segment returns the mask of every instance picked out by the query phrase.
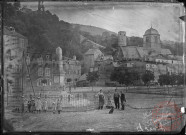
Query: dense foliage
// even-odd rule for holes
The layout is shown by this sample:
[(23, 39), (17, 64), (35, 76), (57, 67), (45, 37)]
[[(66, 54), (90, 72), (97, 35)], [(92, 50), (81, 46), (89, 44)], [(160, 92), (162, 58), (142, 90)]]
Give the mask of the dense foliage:
[(147, 87), (151, 81), (154, 81), (154, 73), (152, 71), (146, 70), (144, 74), (142, 76), (142, 80)]
[(99, 75), (98, 71), (94, 71), (92, 72), (88, 72), (87, 77), (87, 82), (88, 80), (91, 84), (92, 82), (92, 91), (93, 89), (93, 83), (94, 83), (99, 80)]
[(14, 27), (17, 32), (23, 35), (28, 38), (29, 44), (29, 50), (37, 52), (43, 51), (53, 53), (58, 46), (60, 46), (63, 50), (64, 56), (71, 57), (76, 54), (77, 59), (82, 59), (81, 46), (80, 46), (78, 30), (77, 29), (73, 29), (69, 23), (62, 21), (59, 20), (58, 16), (57, 16), (49, 11), (31, 11), (28, 13), (22, 12), (20, 8), (20, 4), (11, 4), (5, 3), (5, 26), (10, 26)]
[[(49, 11), (33, 11), (28, 8), (29, 12), (24, 12), (21, 8), (20, 2), (13, 2), (12, 4), (8, 3), (5, 3), (5, 16), (4, 18), (5, 22), (5, 26), (10, 26), (14, 27), (17, 32), (23, 35), (28, 38), (29, 44), (28, 48), (30, 51), (39, 52), (43, 51), (47, 52), (54, 53), (56, 48), (59, 46), (63, 49), (63, 55), (67, 57), (71, 57), (76, 54), (78, 60), (83, 60), (83, 55), (91, 46), (84, 45), (81, 41), (80, 36), (81, 35), (90, 40), (96, 43), (106, 47), (106, 48), (100, 50), (105, 54), (114, 55), (115, 51), (118, 46), (118, 41), (117, 34), (112, 34), (106, 31), (102, 33), (97, 35), (92, 35), (90, 30), (90, 32), (80, 31), (79, 27), (75, 27), (71, 24), (63, 21), (59, 19), (57, 15), (53, 14)], [(138, 46), (142, 46), (144, 40), (140, 37), (127, 37), (127, 45)], [(176, 44), (172, 46), (165, 45), (167, 44), (162, 43), (162, 47), (168, 48), (175, 54), (182, 54), (183, 50), (181, 45)]]
[(173, 85), (171, 86), (176, 85), (183, 85), (184, 83), (184, 75), (182, 74), (163, 74), (159, 76), (159, 80), (158, 81), (161, 86), (166, 85)]
[(124, 84), (125, 86), (134, 85), (134, 84), (138, 79), (139, 81), (140, 76), (139, 78), (139, 73), (134, 71), (135, 72), (129, 72), (127, 71), (125, 72), (119, 69), (115, 69), (111, 74), (110, 79), (112, 80), (110, 81), (115, 81), (119, 83), (120, 84)]

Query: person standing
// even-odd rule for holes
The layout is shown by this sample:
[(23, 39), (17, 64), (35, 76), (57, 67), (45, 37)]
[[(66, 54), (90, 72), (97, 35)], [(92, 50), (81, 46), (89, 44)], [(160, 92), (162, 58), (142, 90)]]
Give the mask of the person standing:
[(116, 109), (119, 109), (120, 108), (119, 101), (120, 96), (116, 88), (115, 90), (114, 97), (114, 101)]
[(42, 103), (40, 97), (38, 97), (38, 112), (41, 113), (42, 107)]
[(121, 90), (121, 97), (120, 98), (121, 102), (121, 106), (122, 108), (120, 109), (124, 110), (125, 108), (125, 103), (123, 102), (126, 102), (125, 95)]
[(28, 110), (28, 112), (31, 112), (31, 100), (28, 100), (27, 104)]
[(56, 110), (56, 106), (55, 101), (52, 103), (52, 107), (53, 113), (54, 114)]
[(61, 103), (59, 98), (57, 101), (57, 105), (56, 109), (58, 113), (59, 114), (60, 114), (61, 108)]
[(104, 95), (102, 91), (102, 88), (98, 94), (99, 100), (99, 108), (97, 109), (103, 109), (104, 101)]
[(46, 113), (46, 112), (48, 109), (48, 104), (46, 96), (46, 94), (43, 102), (43, 109), (45, 113)]
[(39, 107), (38, 102), (39, 96), (36, 100), (35, 105), (36, 109), (36, 113), (39, 113)]
[(35, 105), (35, 101), (32, 97), (31, 99), (31, 103), (30, 104), (31, 108), (30, 109), (32, 113), (34, 113), (36, 109)]

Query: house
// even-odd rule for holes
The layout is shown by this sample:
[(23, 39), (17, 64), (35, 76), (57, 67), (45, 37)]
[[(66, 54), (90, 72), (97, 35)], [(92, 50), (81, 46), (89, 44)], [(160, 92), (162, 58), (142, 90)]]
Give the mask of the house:
[(3, 30), (4, 30), (4, 36), (3, 34), (4, 44), (4, 87), (5, 91), (4, 100), (5, 106), (7, 106), (12, 109), (15, 108), (20, 108), (22, 104), (23, 88), (23, 73), (25, 70), (25, 65), (23, 62), (24, 59), (23, 58), (26, 51), (27, 45), (28, 47), (28, 42), (27, 38), (22, 35), (16, 31), (13, 27), (9, 27), (5, 26)]
[(76, 85), (76, 83), (81, 75), (81, 67), (80, 62), (77, 60), (75, 55), (73, 58), (68, 58), (63, 56), (62, 54), (62, 50), (59, 46), (57, 49), (56, 47), (56, 53), (50, 53), (44, 52), (40, 53), (34, 52), (27, 52), (27, 58), (26, 56), (27, 66), (27, 70), (28, 68), (26, 83), (28, 93), (32, 93), (33, 89), (37, 93), (44, 93), (52, 91), (64, 91), (66, 87), (70, 87)]
[(150, 29), (146, 30), (144, 35), (143, 36), (143, 47), (135, 46), (127, 46), (126, 37), (126, 32), (122, 31), (118, 32), (118, 44), (119, 46), (117, 52), (114, 56), (114, 60), (113, 65), (114, 63), (115, 68), (123, 68), (123, 70), (126, 70), (131, 72), (136, 71), (141, 75), (146, 71), (144, 70), (150, 70), (154, 73), (155, 77), (155, 81), (157, 81), (159, 77), (159, 75), (168, 73), (172, 74), (183, 73), (183, 64), (182, 59), (178, 58), (177, 56), (173, 56), (170, 50), (161, 48), (160, 40), (160, 36), (159, 32), (155, 29), (151, 27)]
[(84, 69), (85, 71), (84, 72), (86, 73), (90, 71), (90, 68), (93, 68), (95, 66), (95, 62), (98, 57), (102, 57), (103, 55), (103, 53), (97, 48), (91, 48), (93, 49), (89, 49), (84, 55)]

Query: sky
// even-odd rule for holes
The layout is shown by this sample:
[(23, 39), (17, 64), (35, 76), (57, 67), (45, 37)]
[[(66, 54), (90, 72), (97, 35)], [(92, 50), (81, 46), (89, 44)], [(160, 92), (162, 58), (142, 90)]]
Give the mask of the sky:
[[(178, 18), (184, 15), (184, 9), (181, 4), (165, 3), (138, 3), (130, 2), (132, 3), (122, 2), (44, 2), (45, 10), (49, 10), (51, 13), (56, 14), (59, 18), (61, 20), (71, 23), (79, 24), (88, 25), (94, 26), (106, 29), (117, 33), (120, 31), (126, 31), (127, 36), (136, 36), (143, 37), (145, 31), (151, 27), (151, 26), (159, 32), (161, 40), (183, 41), (183, 22)], [(34, 10), (37, 10), (38, 4), (37, 2), (24, 2), (20, 3)]]

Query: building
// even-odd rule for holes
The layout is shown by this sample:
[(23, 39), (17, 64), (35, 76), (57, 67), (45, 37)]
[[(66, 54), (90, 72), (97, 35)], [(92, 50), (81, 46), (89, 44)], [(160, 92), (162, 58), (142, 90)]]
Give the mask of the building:
[(118, 46), (119, 46), (116, 54), (114, 57), (114, 65), (116, 68), (121, 67), (125, 70), (130, 71), (137, 71), (141, 76), (145, 71), (146, 70), (150, 70), (154, 73), (155, 77), (155, 81), (158, 81), (159, 77), (160, 74), (164, 74), (168, 73), (170, 74), (175, 73), (173, 74), (183, 73), (183, 64), (182, 59), (178, 58), (177, 56), (173, 56), (170, 50), (161, 48), (160, 40), (160, 36), (159, 32), (155, 29), (151, 27), (150, 29), (146, 30), (144, 35), (143, 36), (143, 47), (133, 46), (127, 46), (126, 37), (126, 33), (123, 31), (118, 32)]
[(111, 83), (110, 78), (110, 76), (112, 72), (114, 69), (113, 63), (113, 59), (112, 55), (105, 55), (107, 56), (102, 56), (97, 58), (95, 62), (95, 66), (94, 69), (96, 69), (98, 71), (99, 75), (99, 79), (96, 83), (96, 85), (100, 86), (104, 86), (110, 83)]
[(56, 47), (56, 54), (47, 53), (43, 52), (41, 53), (31, 52), (27, 52), (27, 58), (26, 56), (27, 66), (27, 70), (28, 68), (26, 83), (28, 90), (27, 88), (28, 93), (32, 93), (33, 89), (37, 94), (40, 93), (44, 93), (52, 91), (63, 91), (67, 87), (76, 85), (76, 83), (81, 75), (81, 67), (80, 62), (77, 60), (75, 55), (72, 59), (62, 56), (62, 50), (59, 46), (57, 49)]
[(93, 49), (89, 49), (84, 55), (84, 72), (86, 73), (90, 71), (90, 69), (95, 67), (95, 62), (98, 58), (103, 56), (103, 53), (97, 48), (91, 48)]
[(5, 25), (4, 29), (4, 33), (3, 37), (4, 41), (4, 87), (5, 91), (4, 100), (5, 106), (7, 106), (11, 108), (20, 108), (22, 104), (23, 86), (23, 73), (25, 70), (25, 65), (23, 64), (23, 60), (24, 54), (26, 51), (26, 47), (27, 49), (28, 42), (27, 38), (15, 31), (16, 30), (12, 27), (6, 27)]

